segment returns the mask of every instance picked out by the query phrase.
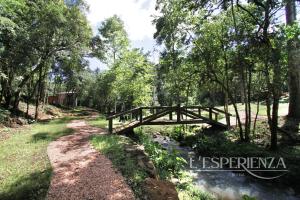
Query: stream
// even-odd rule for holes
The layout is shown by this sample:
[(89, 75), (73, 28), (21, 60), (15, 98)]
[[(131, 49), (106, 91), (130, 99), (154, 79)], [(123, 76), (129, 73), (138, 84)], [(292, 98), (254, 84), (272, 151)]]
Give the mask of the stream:
[[(200, 172), (190, 168), (189, 166), (186, 166), (186, 169), (194, 179), (195, 185), (202, 190), (213, 194), (217, 199), (228, 200), (237, 200), (242, 199), (242, 195), (247, 195), (251, 197), (254, 197), (258, 200), (299, 200), (300, 196), (296, 194), (292, 188), (288, 188), (279, 186), (275, 186), (272, 184), (272, 180), (266, 181), (259, 181), (255, 178), (248, 175), (238, 174), (230, 171), (212, 172)], [(190, 161), (189, 155), (194, 154), (192, 148), (184, 146), (180, 146), (178, 142), (165, 136), (158, 134), (152, 136), (153, 141), (158, 142), (164, 148), (171, 152), (173, 148), (174, 149), (178, 150), (183, 158), (188, 162)]]

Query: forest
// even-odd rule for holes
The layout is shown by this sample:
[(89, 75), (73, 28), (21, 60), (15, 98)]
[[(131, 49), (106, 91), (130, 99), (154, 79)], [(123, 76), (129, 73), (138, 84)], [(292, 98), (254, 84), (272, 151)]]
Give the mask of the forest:
[[(122, 17), (116, 14), (109, 17), (100, 23), (95, 31), (86, 16), (90, 8), (88, 3), (82, 0), (0, 0), (0, 161), (9, 157), (7, 141), (18, 136), (14, 127), (10, 127), (10, 123), (20, 119), (38, 129), (53, 129), (50, 134), (40, 135), (40, 131), (29, 131), (28, 139), (37, 135), (49, 142), (56, 142), (58, 138), (73, 133), (60, 126), (78, 120), (85, 120), (92, 127), (107, 129), (107, 117), (139, 107), (201, 106), (205, 108), (222, 110), (221, 121), (232, 125), (228, 130), (212, 130), (201, 125), (147, 126), (136, 128), (133, 135), (129, 133), (131, 139), (115, 136), (100, 138), (94, 137), (89, 141), (94, 147), (108, 157), (125, 178), (132, 180), (129, 184), (136, 198), (143, 199), (141, 181), (147, 177), (142, 172), (129, 170), (130, 166), (122, 167), (123, 157), (119, 152), (128, 153), (126, 149), (132, 138), (137, 143), (144, 146), (161, 179), (174, 183), (180, 199), (218, 199), (227, 198), (212, 190), (199, 191), (194, 182), (189, 180), (189, 188), (180, 182), (176, 184), (171, 180), (190, 177), (180, 172), (189, 161), (178, 157), (178, 153), (166, 153), (161, 146), (149, 139), (147, 135), (160, 138), (157, 134), (170, 138), (181, 145), (191, 147), (197, 155), (247, 157), (272, 156), (284, 158), (289, 169), (288, 173), (275, 181), (274, 186), (282, 189), (284, 185), (288, 185), (289, 194), (282, 193), (282, 199), (300, 199), (299, 177), (300, 129), (300, 27), (299, 19), (300, 0), (250, 0), (246, 1), (232, 0), (156, 0), (155, 5), (156, 14), (152, 15), (152, 23), (155, 28), (154, 39), (159, 52), (157, 62), (152, 59), (154, 53), (133, 46)], [(13, 181), (0, 182), (0, 199), (44, 199), (51, 175), (47, 173), (47, 177), (43, 177), (41, 186), (33, 186), (29, 189), (34, 196), (23, 197), (22, 189), (14, 188)], [(64, 116), (70, 113), (64, 120), (44, 123), (41, 119), (50, 108)], [(270, 196), (247, 194), (239, 197), (235, 194), (227, 199), (277, 199)], [(12, 165), (18, 165), (7, 160), (5, 165), (0, 166), (0, 181), (8, 179), (7, 169)], [(92, 58), (98, 59), (106, 68), (91, 69), (88, 61)], [(63, 105), (53, 101), (61, 94), (71, 97)], [(130, 119), (120, 114), (117, 124)], [(47, 198), (57, 199), (61, 197), (52, 197), (50, 188)], [(155, 196), (149, 199), (159, 200), (164, 198)], [(91, 112), (98, 113), (96, 118), (90, 116)], [(36, 195), (36, 187), (40, 190), (41, 196)], [(41, 142), (37, 148), (45, 149)], [(95, 199), (110, 199), (96, 196)], [(88, 118), (82, 118), (88, 112)]]

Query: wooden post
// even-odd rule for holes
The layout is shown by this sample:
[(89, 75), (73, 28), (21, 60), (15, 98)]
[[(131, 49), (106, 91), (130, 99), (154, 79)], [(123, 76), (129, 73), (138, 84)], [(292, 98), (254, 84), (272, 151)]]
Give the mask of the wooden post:
[(138, 122), (139, 119), (140, 113), (139, 111), (141, 110), (136, 110), (138, 111), (134, 112), (135, 114), (135, 118)]
[(176, 111), (177, 115), (177, 122), (180, 122), (181, 120), (181, 115), (180, 108), (181, 110), (180, 105), (181, 104), (178, 104), (176, 109), (177, 113)]
[(215, 113), (215, 121), (218, 121), (218, 113)]
[(169, 114), (169, 120), (173, 120), (173, 113), (171, 109), (171, 112)]
[(226, 118), (226, 120), (228, 128), (230, 128), (231, 124), (230, 126), (230, 117), (227, 112), (226, 114), (225, 112)]
[(209, 119), (212, 120), (212, 108), (210, 106), (209, 111)]
[(140, 123), (144, 122), (143, 121), (143, 111), (141, 107), (139, 110), (139, 115)]
[(109, 120), (109, 133), (112, 134), (113, 132), (113, 120), (111, 117)]
[(201, 115), (201, 108), (198, 108), (198, 113), (200, 117)]

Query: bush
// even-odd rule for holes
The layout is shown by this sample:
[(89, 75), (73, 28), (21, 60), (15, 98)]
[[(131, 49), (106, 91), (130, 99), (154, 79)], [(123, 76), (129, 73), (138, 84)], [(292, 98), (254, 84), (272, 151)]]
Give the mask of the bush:
[(172, 131), (171, 136), (174, 140), (178, 141), (180, 141), (184, 140), (184, 131), (182, 126), (175, 126), (173, 129), (173, 133)]
[(153, 142), (150, 137), (142, 132), (139, 128), (137, 132), (138, 139), (140, 144), (143, 144), (145, 148), (145, 151), (153, 162), (158, 171), (159, 175), (162, 179), (167, 179), (173, 176), (177, 178), (180, 173), (180, 172), (184, 167), (187, 163), (183, 158), (179, 156), (179, 152), (175, 150), (174, 149), (171, 153), (161, 147), (158, 143)]

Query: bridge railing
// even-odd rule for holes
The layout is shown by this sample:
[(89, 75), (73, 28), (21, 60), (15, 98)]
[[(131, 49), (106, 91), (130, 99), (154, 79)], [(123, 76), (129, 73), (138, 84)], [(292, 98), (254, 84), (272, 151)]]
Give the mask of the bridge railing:
[[(131, 126), (135, 126), (139, 124), (148, 124), (154, 120), (168, 115), (167, 120), (183, 124), (185, 123), (182, 121), (183, 115), (185, 115), (193, 119), (199, 118), (200, 119), (204, 117), (203, 114), (204, 111), (209, 116), (204, 116), (210, 120), (213, 120), (217, 122), (220, 114), (223, 114), (225, 117), (227, 126), (230, 127), (230, 118), (231, 114), (224, 111), (220, 109), (211, 107), (195, 106), (176, 106), (144, 106), (135, 108), (122, 112), (111, 115), (107, 117), (108, 122), (109, 133), (113, 133), (114, 119), (120, 118), (120, 121), (129, 121), (129, 127), (131, 122)], [(173, 116), (174, 112), (176, 119), (173, 120)], [(165, 124), (162, 121), (161, 124)]]

